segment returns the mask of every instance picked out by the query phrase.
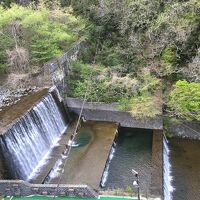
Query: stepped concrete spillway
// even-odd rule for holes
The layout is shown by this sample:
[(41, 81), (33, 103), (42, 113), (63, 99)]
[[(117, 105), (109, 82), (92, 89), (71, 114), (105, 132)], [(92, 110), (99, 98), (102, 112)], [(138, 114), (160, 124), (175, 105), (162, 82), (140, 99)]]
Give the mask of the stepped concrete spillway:
[(46, 182), (49, 174), (50, 174), (54, 167), (56, 162), (61, 158), (66, 149), (66, 145), (70, 139), (70, 138), (73, 133), (74, 132), (77, 121), (78, 120), (75, 120), (68, 126), (67, 131), (66, 133), (62, 135), (62, 136), (58, 142), (58, 144), (52, 149), (50, 154), (48, 160), (46, 160), (46, 163), (44, 167), (40, 169), (40, 173), (31, 180), (29, 181), (32, 183), (36, 184), (40, 184)]
[(0, 149), (6, 164), (9, 174), (9, 178), (14, 179), (19, 179), (28, 181), (32, 179), (35, 175), (46, 162), (46, 159), (58, 140), (59, 140), (62, 134), (66, 131), (68, 124), (67, 120), (62, 108), (62, 104), (59, 99), (57, 91), (56, 90), (50, 92), (46, 95), (39, 101), (32, 106), (24, 115), (14, 121), (9, 127), (4, 134), (0, 135)]
[[(32, 93), (27, 96), (22, 97), (20, 101), (19, 101), (15, 104), (7, 107), (3, 107), (1, 111), (0, 112), (0, 135), (1, 135), (5, 134), (7, 129), (13, 124), (17, 121), (17, 119), (24, 115), (29, 109), (45, 95), (48, 93), (48, 89), (43, 89), (36, 92)], [(7, 171), (5, 166), (5, 162), (3, 159), (3, 154), (2, 156), (0, 151), (0, 180), (8, 178), (7, 175)]]

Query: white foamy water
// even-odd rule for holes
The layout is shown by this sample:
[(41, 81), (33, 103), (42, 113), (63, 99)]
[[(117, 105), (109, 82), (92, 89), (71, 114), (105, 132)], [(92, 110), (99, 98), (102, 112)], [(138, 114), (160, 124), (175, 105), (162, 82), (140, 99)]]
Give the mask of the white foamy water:
[(173, 178), (171, 174), (171, 166), (169, 158), (169, 155), (170, 151), (168, 146), (168, 142), (166, 138), (164, 136), (163, 141), (163, 167), (164, 173), (163, 171), (164, 182), (163, 186), (164, 188), (164, 200), (170, 200), (174, 199), (172, 197), (172, 193), (174, 190), (173, 185), (172, 187), (172, 182)]
[(100, 185), (102, 186), (100, 187), (105, 187), (107, 179), (108, 179), (109, 171), (110, 163), (114, 156), (115, 150), (115, 148), (116, 144), (114, 143), (112, 147), (107, 161), (106, 166), (103, 173)]
[(55, 146), (58, 141), (60, 137), (65, 131), (67, 127), (64, 118), (60, 112), (57, 104), (55, 100), (51, 94), (49, 94), (45, 97), (27, 113), (16, 122), (0, 139), (1, 147), (8, 166), (9, 166), (9, 170), (12, 175), (12, 178), (27, 180), (33, 178), (35, 174), (39, 169), (40, 167), (44, 165), (53, 146)]

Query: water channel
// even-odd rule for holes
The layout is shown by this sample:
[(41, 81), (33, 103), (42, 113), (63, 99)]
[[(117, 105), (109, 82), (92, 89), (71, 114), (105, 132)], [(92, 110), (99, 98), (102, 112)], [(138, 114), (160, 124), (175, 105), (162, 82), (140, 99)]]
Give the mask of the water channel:
[[(83, 125), (78, 132), (74, 142), (73, 147), (66, 162), (65, 168), (65, 173), (61, 177), (61, 183), (74, 184), (85, 184), (89, 185), (94, 188), (99, 189), (101, 179), (109, 152), (116, 134), (117, 124), (113, 123), (101, 122), (95, 122), (90, 121), (81, 124)], [(53, 172), (49, 180), (49, 183), (57, 183), (60, 175), (54, 177)], [(58, 167), (58, 171), (63, 165), (65, 161), (63, 160)]]
[(169, 140), (170, 154), (170, 158), (172, 169), (172, 175), (173, 179), (172, 184), (174, 188), (174, 190), (172, 194), (173, 198), (173, 200), (199, 200), (200, 198), (200, 145), (200, 141), (195, 140), (181, 139), (175, 139), (175, 138)]
[(140, 188), (143, 194), (149, 193), (149, 189), (151, 178), (151, 159), (152, 153), (151, 155), (152, 149), (152, 131), (150, 130), (138, 129), (120, 128), (118, 137), (117, 137), (114, 156), (110, 164), (108, 176), (105, 186), (106, 189), (115, 189), (120, 188), (125, 189), (128, 187), (132, 188), (132, 184), (135, 176), (131, 173), (131, 169), (135, 170), (139, 173), (140, 181)]

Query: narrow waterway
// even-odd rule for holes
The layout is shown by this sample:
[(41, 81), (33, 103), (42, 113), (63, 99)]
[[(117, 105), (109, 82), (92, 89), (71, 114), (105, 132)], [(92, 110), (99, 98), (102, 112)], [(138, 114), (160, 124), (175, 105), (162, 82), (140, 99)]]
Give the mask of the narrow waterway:
[(170, 139), (169, 143), (170, 145), (170, 157), (172, 168), (172, 174), (173, 178), (172, 185), (173, 185), (175, 189), (172, 195), (173, 195), (173, 200), (199, 200), (200, 198), (200, 141), (195, 140), (181, 139)]
[(135, 176), (131, 173), (131, 169), (135, 170), (139, 173), (140, 183), (140, 189), (143, 194), (149, 194), (149, 188), (151, 180), (151, 171), (152, 137), (152, 130), (136, 129), (120, 128), (119, 133), (116, 143), (114, 156), (110, 164), (107, 180), (105, 184), (105, 189), (116, 189), (120, 188), (125, 189), (128, 187), (132, 188), (132, 184)]

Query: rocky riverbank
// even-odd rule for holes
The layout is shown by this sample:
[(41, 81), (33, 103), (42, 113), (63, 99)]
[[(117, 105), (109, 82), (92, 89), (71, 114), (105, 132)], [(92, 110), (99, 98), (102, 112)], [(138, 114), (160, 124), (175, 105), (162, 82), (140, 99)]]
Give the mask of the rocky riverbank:
[(3, 107), (10, 106), (17, 103), (22, 97), (38, 91), (44, 88), (49, 87), (49, 82), (41, 72), (39, 74), (39, 71), (36, 75), (36, 73), (31, 73), (17, 74), (13, 73), (5, 74), (0, 74), (0, 80), (1, 78), (0, 85), (0, 111), (1, 111)]

